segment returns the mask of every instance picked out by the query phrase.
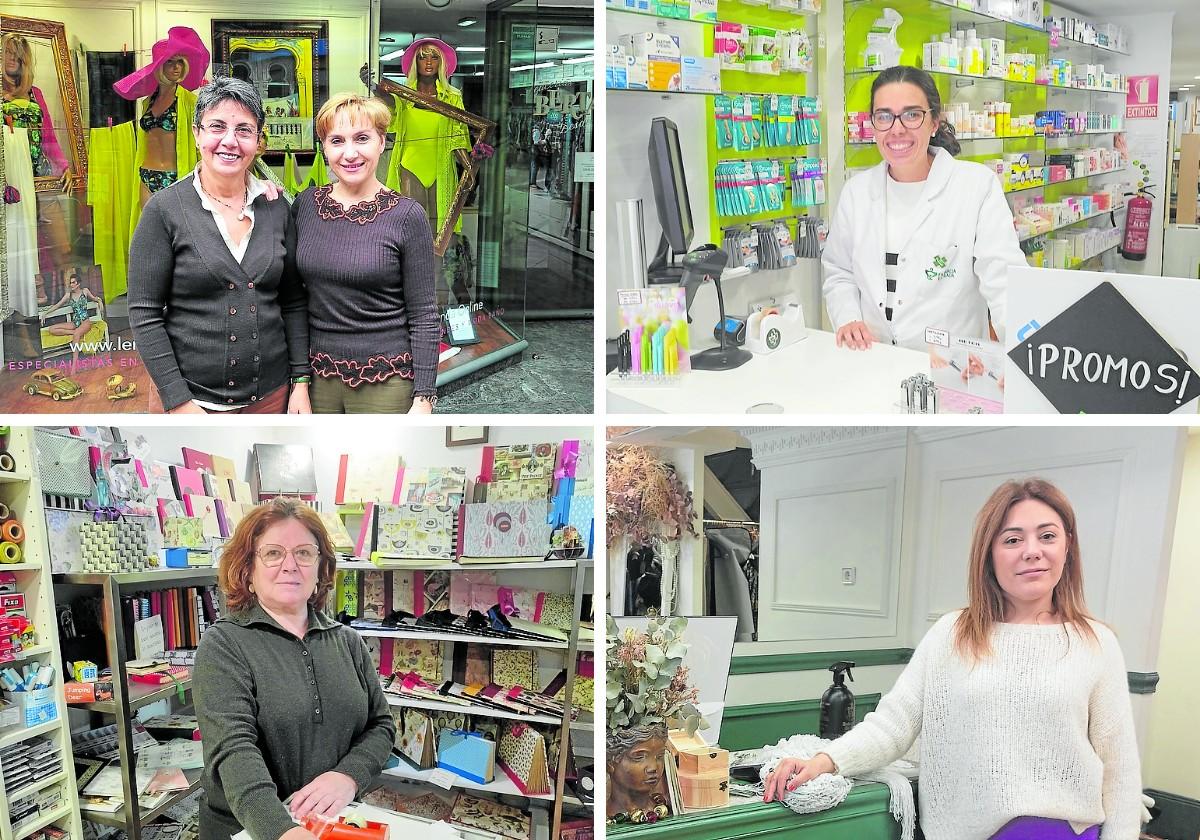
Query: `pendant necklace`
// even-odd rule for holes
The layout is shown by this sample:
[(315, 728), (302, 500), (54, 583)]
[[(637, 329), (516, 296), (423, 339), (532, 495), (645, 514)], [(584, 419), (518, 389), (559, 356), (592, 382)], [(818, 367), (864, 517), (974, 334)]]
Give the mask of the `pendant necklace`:
[(244, 220), (245, 216), (246, 200), (249, 191), (244, 192), (242, 204), (240, 209), (218, 197), (212, 194), (203, 186), (203, 182), (200, 181), (201, 188), (209, 198), (230, 209), (238, 211), (238, 221)]

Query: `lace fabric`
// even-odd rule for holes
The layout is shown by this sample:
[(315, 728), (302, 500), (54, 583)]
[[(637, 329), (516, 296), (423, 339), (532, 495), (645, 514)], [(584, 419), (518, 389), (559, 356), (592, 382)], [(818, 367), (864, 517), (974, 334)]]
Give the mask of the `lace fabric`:
[(381, 189), (374, 198), (356, 204), (346, 209), (332, 196), (332, 184), (315, 189), (314, 199), (319, 217), (324, 220), (344, 219), (361, 225), (372, 222), (381, 214), (399, 205), (401, 195), (387, 188)]

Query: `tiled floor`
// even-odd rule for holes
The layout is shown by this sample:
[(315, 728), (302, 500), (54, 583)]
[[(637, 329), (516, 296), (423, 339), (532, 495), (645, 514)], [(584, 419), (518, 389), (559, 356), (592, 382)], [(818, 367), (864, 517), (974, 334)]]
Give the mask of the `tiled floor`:
[(526, 322), (525, 336), (529, 344), (520, 362), (441, 398), (437, 406), (437, 413), (495, 413), (502, 414), (525, 413), (569, 413), (590, 414), (593, 410), (593, 322), (589, 320), (551, 320)]

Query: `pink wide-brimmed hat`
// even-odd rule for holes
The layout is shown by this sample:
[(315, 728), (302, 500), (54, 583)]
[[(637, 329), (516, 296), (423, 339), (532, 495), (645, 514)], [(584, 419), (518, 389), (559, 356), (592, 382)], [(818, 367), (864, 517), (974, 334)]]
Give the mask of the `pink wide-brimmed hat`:
[(194, 92), (201, 84), (210, 64), (210, 54), (196, 31), (189, 27), (178, 26), (169, 28), (168, 37), (155, 43), (152, 49), (152, 62), (116, 82), (113, 89), (124, 98), (134, 100), (151, 95), (159, 87), (154, 71), (165, 61), (177, 56), (183, 56), (188, 62), (188, 73), (179, 85)]
[(457, 55), (455, 49), (440, 39), (429, 37), (416, 40), (406, 49), (401, 58), (401, 67), (403, 74), (407, 76), (419, 49), (426, 44), (431, 44), (435, 46), (441, 51), (445, 65), (445, 73), (447, 77), (454, 74), (457, 64)]

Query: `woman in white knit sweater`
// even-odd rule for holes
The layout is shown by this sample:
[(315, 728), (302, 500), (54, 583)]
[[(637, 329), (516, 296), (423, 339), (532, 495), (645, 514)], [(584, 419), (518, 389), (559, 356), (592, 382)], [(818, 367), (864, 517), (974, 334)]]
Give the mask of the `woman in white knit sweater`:
[(927, 840), (1137, 840), (1141, 816), (1140, 768), (1123, 656), (1112, 630), (1091, 618), (1085, 606), (1075, 513), (1063, 493), (1047, 481), (1008, 481), (994, 492), (978, 515), (970, 553), (968, 608), (941, 618), (924, 637), (894, 687), (864, 721), (809, 760), (784, 758), (767, 778), (765, 801), (777, 800), (824, 772), (851, 776), (885, 766), (905, 754), (921, 734), (919, 791), (921, 826)]

